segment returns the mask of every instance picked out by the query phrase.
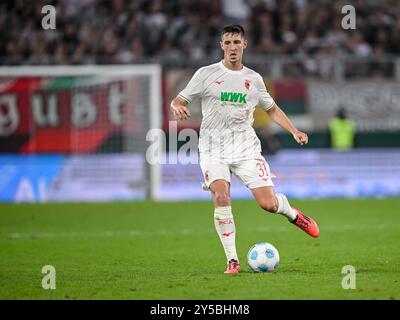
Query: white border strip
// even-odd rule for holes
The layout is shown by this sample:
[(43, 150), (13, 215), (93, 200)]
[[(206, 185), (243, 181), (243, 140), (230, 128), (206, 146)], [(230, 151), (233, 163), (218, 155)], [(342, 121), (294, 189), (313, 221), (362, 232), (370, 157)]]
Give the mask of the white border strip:
[[(162, 103), (161, 80), (162, 73), (160, 65), (154, 68), (151, 79), (150, 88), (151, 97), (150, 95), (150, 129), (162, 129)], [(158, 161), (153, 161), (153, 164), (149, 164), (150, 166), (150, 184), (151, 188), (150, 193), (150, 198), (154, 200), (159, 200), (161, 197), (161, 190), (162, 178), (161, 165)], [(158, 150), (162, 150), (163, 146), (162, 143), (162, 139), (158, 139)]]
[(78, 65), (70, 66), (66, 65), (48, 66), (26, 66), (4, 67), (0, 67), (0, 76), (9, 76), (13, 77), (24, 76), (73, 76), (96, 75), (114, 75), (118, 76), (125, 75), (141, 75), (158, 74), (160, 69), (160, 65), (151, 64), (149, 65)]

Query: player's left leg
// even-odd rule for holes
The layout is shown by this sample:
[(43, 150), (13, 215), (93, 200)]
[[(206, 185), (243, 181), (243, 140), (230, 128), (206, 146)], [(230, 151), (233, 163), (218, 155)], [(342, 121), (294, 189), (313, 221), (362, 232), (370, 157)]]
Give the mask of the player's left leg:
[(317, 225), (313, 219), (304, 215), (300, 210), (291, 207), (285, 195), (281, 193), (275, 193), (273, 187), (274, 185), (271, 178), (271, 174), (269, 165), (261, 155), (258, 158), (254, 159), (240, 161), (233, 166), (232, 167), (232, 171), (252, 192), (257, 202), (261, 208), (269, 212), (284, 215), (290, 221), (313, 237), (317, 237), (319, 234), (319, 230)]
[(318, 237), (319, 233), (319, 229), (317, 223), (311, 218), (303, 214), (299, 209), (291, 207), (285, 195), (281, 193), (275, 193), (271, 186), (266, 186), (262, 187), (252, 188), (251, 190), (257, 202), (261, 208), (269, 212), (273, 213), (277, 213), (283, 215), (288, 218), (288, 220), (303, 230), (308, 234), (313, 237)]

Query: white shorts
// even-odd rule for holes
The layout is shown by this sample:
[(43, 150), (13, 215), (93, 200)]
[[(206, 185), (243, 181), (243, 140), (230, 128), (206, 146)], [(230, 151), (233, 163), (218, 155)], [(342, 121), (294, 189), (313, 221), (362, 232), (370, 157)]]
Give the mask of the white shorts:
[(244, 185), (250, 189), (267, 186), (274, 186), (269, 166), (264, 157), (261, 155), (253, 159), (236, 161), (231, 163), (218, 158), (206, 157), (200, 160), (200, 166), (202, 170), (206, 186), (209, 187), (214, 180), (223, 179), (230, 183), (231, 183), (231, 174), (233, 173)]

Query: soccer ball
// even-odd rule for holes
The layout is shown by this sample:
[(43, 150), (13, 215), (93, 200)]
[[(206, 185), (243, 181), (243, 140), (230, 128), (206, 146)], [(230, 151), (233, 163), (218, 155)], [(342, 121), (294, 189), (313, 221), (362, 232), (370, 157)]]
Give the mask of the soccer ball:
[(265, 242), (261, 242), (252, 246), (248, 252), (247, 256), (248, 264), (253, 271), (260, 272), (272, 272), (278, 267), (280, 258), (278, 251), (272, 244)]

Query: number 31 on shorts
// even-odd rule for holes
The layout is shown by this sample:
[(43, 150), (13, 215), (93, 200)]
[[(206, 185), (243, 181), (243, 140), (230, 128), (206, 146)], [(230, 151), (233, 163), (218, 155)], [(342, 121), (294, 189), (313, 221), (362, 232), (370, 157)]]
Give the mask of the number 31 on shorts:
[(258, 174), (260, 178), (269, 178), (269, 166), (268, 168), (265, 162), (260, 161), (256, 163), (256, 166), (258, 170)]

